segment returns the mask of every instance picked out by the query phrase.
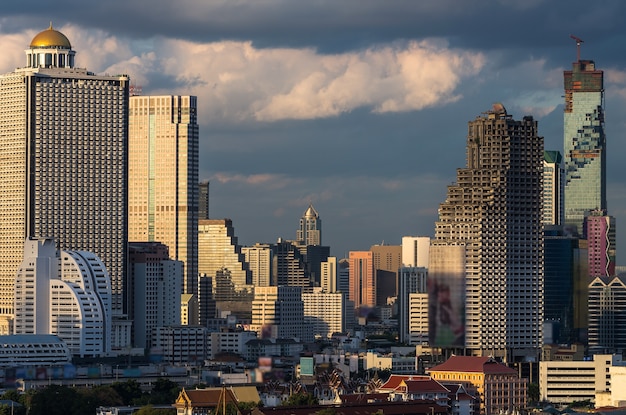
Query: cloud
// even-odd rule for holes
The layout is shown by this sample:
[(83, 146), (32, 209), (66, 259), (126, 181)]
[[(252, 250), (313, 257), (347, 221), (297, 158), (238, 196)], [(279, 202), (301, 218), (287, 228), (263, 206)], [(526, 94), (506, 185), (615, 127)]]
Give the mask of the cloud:
[[(274, 48), (256, 49), (251, 42), (228, 41), (208, 43), (200, 43), (164, 38), (153, 53), (147, 56), (148, 64), (140, 66), (146, 59), (133, 56), (115, 66), (129, 68), (132, 78), (145, 80), (144, 91), (150, 90), (151, 76), (159, 72), (172, 78), (184, 92), (200, 95), (200, 113), (209, 120), (256, 121), (269, 122), (288, 119), (309, 119), (333, 117), (362, 107), (378, 113), (413, 111), (449, 103), (460, 98), (455, 89), (463, 79), (477, 74), (485, 63), (482, 54), (448, 49), (437, 41), (404, 42), (372, 47), (362, 51), (337, 54), (321, 54), (312, 49)], [(167, 92), (158, 88), (153, 93)]]

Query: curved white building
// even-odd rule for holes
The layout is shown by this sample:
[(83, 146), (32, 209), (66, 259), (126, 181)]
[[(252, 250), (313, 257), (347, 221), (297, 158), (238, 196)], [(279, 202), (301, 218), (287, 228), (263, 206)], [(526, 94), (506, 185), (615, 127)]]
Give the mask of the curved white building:
[(15, 281), (15, 315), (14, 334), (55, 334), (65, 342), (74, 356), (103, 356), (111, 352), (110, 332), (111, 328), (112, 298), (110, 277), (102, 261), (93, 253), (82, 251), (63, 251), (59, 254), (56, 249), (54, 240), (50, 238), (28, 238), (24, 248), (24, 259), (17, 273)]

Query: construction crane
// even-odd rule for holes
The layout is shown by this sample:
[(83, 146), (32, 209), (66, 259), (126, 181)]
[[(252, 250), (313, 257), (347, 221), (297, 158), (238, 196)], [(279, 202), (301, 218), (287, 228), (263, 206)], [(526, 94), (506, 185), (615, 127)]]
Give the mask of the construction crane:
[(584, 43), (585, 42), (581, 39), (575, 36), (570, 34), (570, 38), (574, 39), (576, 41), (577, 49), (577, 62), (581, 61), (580, 60), (580, 47), (582, 43)]

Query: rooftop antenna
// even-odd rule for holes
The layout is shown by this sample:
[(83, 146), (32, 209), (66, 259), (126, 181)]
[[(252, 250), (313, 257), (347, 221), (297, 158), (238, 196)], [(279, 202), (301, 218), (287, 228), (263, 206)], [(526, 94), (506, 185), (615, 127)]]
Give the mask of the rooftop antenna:
[(577, 62), (581, 61), (580, 60), (580, 47), (582, 43), (584, 43), (585, 42), (581, 39), (575, 36), (570, 34), (570, 38), (574, 39), (576, 41), (577, 49)]

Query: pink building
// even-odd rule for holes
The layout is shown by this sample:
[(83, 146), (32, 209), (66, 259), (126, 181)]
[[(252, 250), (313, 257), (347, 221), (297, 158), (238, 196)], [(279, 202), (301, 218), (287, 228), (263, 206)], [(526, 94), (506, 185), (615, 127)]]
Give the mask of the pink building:
[(353, 301), (356, 309), (365, 308), (363, 309), (372, 308), (376, 305), (376, 282), (374, 273), (373, 258), (373, 253), (370, 251), (349, 251), (349, 300)]
[(615, 246), (616, 236), (615, 218), (606, 214), (607, 211), (597, 210), (591, 212), (585, 218), (585, 222), (584, 226), (585, 236), (588, 242), (588, 257), (589, 275), (591, 278), (615, 275)]

